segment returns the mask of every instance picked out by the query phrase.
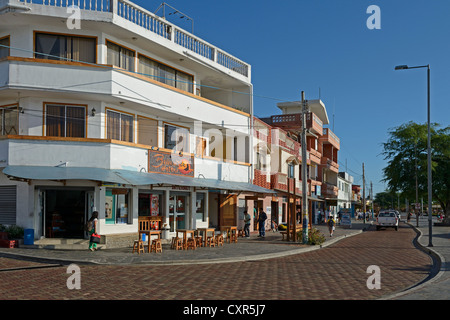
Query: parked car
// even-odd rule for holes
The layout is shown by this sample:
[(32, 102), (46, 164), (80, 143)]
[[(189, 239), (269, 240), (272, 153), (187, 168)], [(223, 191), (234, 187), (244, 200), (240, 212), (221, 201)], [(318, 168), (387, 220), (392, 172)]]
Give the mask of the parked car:
[(387, 210), (385, 211), (380, 211), (377, 217), (376, 224), (376, 230), (380, 230), (380, 228), (385, 227), (394, 227), (397, 232), (398, 230), (399, 219), (395, 211), (391, 210)]

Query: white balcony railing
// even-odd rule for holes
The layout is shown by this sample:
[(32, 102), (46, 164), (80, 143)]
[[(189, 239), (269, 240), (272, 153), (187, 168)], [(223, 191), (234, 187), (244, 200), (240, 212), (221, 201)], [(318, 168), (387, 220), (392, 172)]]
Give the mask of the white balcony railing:
[(226, 68), (246, 77), (249, 77), (249, 65), (188, 32), (165, 20), (153, 13), (127, 0), (16, 0), (26, 4), (34, 4), (52, 7), (58, 7), (65, 8), (71, 6), (76, 6), (82, 10), (96, 11), (101, 12), (111, 12), (122, 18), (131, 22), (177, 44), (186, 49), (210, 60)]

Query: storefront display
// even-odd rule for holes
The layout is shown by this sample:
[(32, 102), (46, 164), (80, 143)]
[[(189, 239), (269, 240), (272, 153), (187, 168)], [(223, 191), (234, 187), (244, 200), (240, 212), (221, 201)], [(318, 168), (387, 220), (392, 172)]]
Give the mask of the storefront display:
[(128, 189), (114, 188), (112, 189), (107, 189), (105, 195), (105, 220), (106, 224), (127, 224), (128, 222), (129, 194)]

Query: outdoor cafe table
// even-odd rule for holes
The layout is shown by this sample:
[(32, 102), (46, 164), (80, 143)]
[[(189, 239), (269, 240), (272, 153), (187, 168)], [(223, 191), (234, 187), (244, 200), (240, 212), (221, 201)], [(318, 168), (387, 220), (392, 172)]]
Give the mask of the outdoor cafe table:
[(220, 229), (221, 232), (224, 232), (225, 231), (227, 235), (227, 240), (230, 244), (231, 241), (230, 240), (232, 230), (235, 230), (237, 235), (237, 227), (235, 226), (221, 226)]
[(204, 243), (204, 247), (206, 247), (207, 242), (207, 238), (208, 232), (212, 232), (212, 233), (214, 237), (215, 229), (216, 228), (208, 228), (204, 227), (202, 228), (197, 228), (198, 233), (199, 232), (202, 232)]
[(183, 248), (186, 249), (187, 247), (187, 234), (190, 234), (194, 239), (194, 234), (196, 230), (186, 229), (178, 229), (176, 230), (177, 234), (177, 238), (178, 237), (178, 233), (183, 233)]
[(150, 253), (151, 242), (151, 237), (152, 235), (156, 235), (159, 240), (161, 237), (161, 230), (139, 230), (139, 239), (142, 239), (142, 234), (147, 234), (148, 236), (148, 253)]

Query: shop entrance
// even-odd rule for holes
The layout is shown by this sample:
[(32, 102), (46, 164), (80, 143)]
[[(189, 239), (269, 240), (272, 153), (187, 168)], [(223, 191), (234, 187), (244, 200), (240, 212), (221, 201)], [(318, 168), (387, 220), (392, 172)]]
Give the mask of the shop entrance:
[(170, 232), (174, 232), (179, 229), (186, 229), (186, 219), (187, 209), (189, 206), (188, 201), (189, 197), (188, 194), (178, 193), (171, 193), (169, 200), (169, 216)]
[(92, 196), (92, 193), (85, 190), (64, 190), (48, 190), (42, 191), (43, 207), (43, 222), (45, 237), (50, 238), (84, 238), (85, 234), (84, 227), (89, 209)]

